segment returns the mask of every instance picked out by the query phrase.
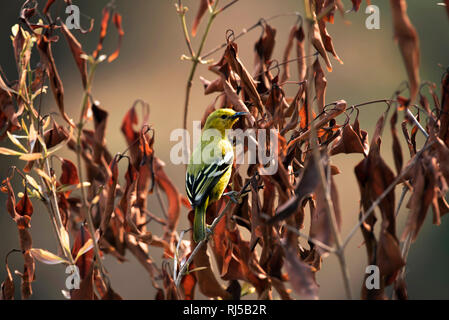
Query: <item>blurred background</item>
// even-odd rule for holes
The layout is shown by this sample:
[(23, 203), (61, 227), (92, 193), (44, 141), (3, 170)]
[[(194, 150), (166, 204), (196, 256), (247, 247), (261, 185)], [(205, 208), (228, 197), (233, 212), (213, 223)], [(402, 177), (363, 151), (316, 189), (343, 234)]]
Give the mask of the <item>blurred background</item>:
[[(173, 0), (116, 0), (116, 6), (122, 15), (125, 34), (119, 59), (110, 64), (101, 64), (97, 72), (93, 88), (93, 95), (109, 113), (107, 136), (109, 150), (114, 154), (125, 149), (125, 140), (119, 129), (123, 117), (134, 101), (139, 98), (151, 104), (150, 123), (156, 131), (155, 153), (166, 163), (166, 172), (179, 189), (184, 193), (184, 166), (173, 165), (169, 159), (170, 149), (175, 143), (169, 140), (171, 130), (182, 127), (182, 114), (186, 81), (191, 63), (179, 59), (187, 50)], [(359, 12), (346, 14), (346, 22), (336, 13), (334, 25), (327, 25), (336, 49), (344, 64), (332, 60), (334, 71), (326, 74), (328, 82), (326, 102), (344, 99), (350, 105), (376, 99), (388, 98), (407, 77), (398, 48), (393, 39), (391, 11), (387, 0), (370, 1), (380, 9), (380, 30), (369, 30), (365, 28), (366, 13), (364, 0)], [(443, 218), (441, 226), (433, 226), (430, 212), (419, 236), (410, 251), (406, 277), (410, 299), (449, 299), (449, 221), (447, 216)], [(449, 65), (449, 21), (444, 7), (438, 6), (438, 0), (408, 1), (408, 13), (419, 34), (421, 51), (421, 79), (436, 82), (440, 97), (440, 80), (445, 68)], [(240, 0), (215, 19), (205, 46), (204, 53), (224, 42), (226, 29), (233, 29), (236, 33), (256, 23), (260, 18), (296, 11), (303, 12), (302, 0)], [(105, 261), (114, 289), (125, 299), (153, 299), (155, 293), (145, 269), (128, 253), (128, 261), (121, 264), (111, 257), (106, 257)], [(359, 193), (353, 167), (362, 159), (361, 155), (339, 155), (332, 159), (342, 172), (336, 178), (343, 217), (342, 235), (346, 236), (358, 220)], [(65, 40), (61, 38), (53, 47), (56, 63), (65, 87), (65, 102), (68, 114), (74, 118), (78, 116), (82, 93), (80, 77)], [(8, 0), (0, 3), (0, 65), (9, 80), (18, 79), (10, 36), (12, 26), (17, 23), (22, 0)], [(45, 265), (37, 262), (33, 299), (63, 299), (61, 292), (65, 282), (64, 267)], [(93, 52), (98, 41), (101, 10), (109, 1), (72, 0), (80, 7), (82, 27), (87, 28), (91, 17), (95, 19), (94, 31), (86, 35), (74, 32), (86, 52)], [(344, 290), (339, 265), (334, 255), (324, 260), (322, 270), (317, 273), (321, 299), (344, 299)], [(367, 260), (360, 231), (349, 244), (346, 252), (354, 297), (359, 297)], [(5, 209), (6, 196), (0, 193), (0, 282), (5, 278), (4, 258), (11, 249), (19, 247), (17, 228)], [(34, 246), (56, 252), (57, 247), (47, 214), (42, 206), (35, 204), (31, 230)], [(206, 107), (213, 101), (214, 95), (204, 96), (199, 76), (214, 80), (215, 76), (204, 66), (199, 66), (193, 84), (189, 114), (189, 131), (193, 120), (200, 120)], [(276, 47), (272, 57), (281, 61), (290, 28), (297, 20), (293, 15), (272, 20), (269, 24), (277, 29)], [(252, 70), (254, 58), (253, 45), (260, 35), (260, 28), (256, 29), (238, 40), (240, 57), (248, 69)], [(361, 127), (369, 132), (370, 138), (375, 124), (386, 105), (376, 104), (363, 109), (360, 116)], [(393, 167), (389, 130), (385, 130), (382, 148), (382, 156)], [(116, 49), (117, 35), (112, 25), (105, 41), (105, 53), (111, 53)], [(189, 7), (187, 22), (190, 28), (200, 1), (185, 0), (183, 4)], [(0, 175), (2, 180), (8, 173), (8, 168), (16, 163), (10, 157), (1, 156), (0, 161)], [(13, 253), (8, 260), (11, 270), (23, 270), (22, 256)], [(48, 94), (43, 101), (44, 112), (57, 111), (52, 95)], [(401, 235), (408, 212), (403, 204), (396, 232)], [(65, 16), (65, 4), (60, 0), (52, 8), (53, 15)], [(178, 231), (187, 228), (186, 209), (182, 210)], [(157, 215), (161, 214), (158, 203), (150, 198), (149, 209)], [(195, 49), (206, 26), (203, 20), (196, 38), (192, 39)], [(153, 248), (152, 256), (159, 262), (162, 251)], [(288, 95), (294, 94), (296, 87), (290, 84), (286, 89)], [(20, 292), (20, 280), (16, 276), (16, 293)], [(73, 154), (64, 150), (61, 156), (73, 158)], [(351, 8), (351, 1), (342, 0), (347, 9)], [(220, 58), (222, 50), (211, 56), (216, 60)], [(292, 79), (296, 78), (296, 66), (292, 66)], [(404, 158), (408, 161), (408, 150), (403, 146)], [(43, 8), (46, 0), (39, 0), (39, 8)], [(33, 61), (37, 62), (40, 56), (35, 51)], [(221, 0), (222, 6), (229, 0)], [(155, 227), (152, 231), (161, 234)]]

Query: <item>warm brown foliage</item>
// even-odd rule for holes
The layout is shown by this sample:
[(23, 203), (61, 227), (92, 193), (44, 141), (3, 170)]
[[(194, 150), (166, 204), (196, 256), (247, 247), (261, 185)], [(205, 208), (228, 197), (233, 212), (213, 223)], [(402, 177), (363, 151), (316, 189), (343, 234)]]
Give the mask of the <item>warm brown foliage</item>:
[[(300, 18), (291, 28), (281, 64), (272, 58), (279, 31), (262, 19), (259, 24), (264, 30), (254, 47), (255, 63), (252, 73), (240, 56), (234, 33), (228, 32), (221, 59), (207, 68), (215, 79), (201, 78), (205, 93), (218, 95), (205, 111), (202, 123), (213, 110), (226, 107), (248, 112), (247, 117), (236, 125), (241, 129), (276, 130), (278, 144), (269, 141), (258, 141), (260, 148), (273, 152), (279, 167), (274, 175), (263, 175), (264, 165), (252, 163), (244, 173), (242, 167), (234, 165), (229, 191), (238, 192), (237, 204), (224, 197), (207, 209), (207, 222), (212, 225), (209, 240), (197, 244), (177, 228), (182, 208), (191, 209), (180, 187), (173, 184), (154, 148), (155, 137), (147, 103), (138, 99), (124, 115), (120, 128), (129, 147), (122, 153), (114, 155), (108, 151), (105, 135), (109, 111), (92, 99), (92, 84), (89, 80), (97, 65), (106, 58), (100, 55), (111, 19), (118, 32), (118, 47), (106, 60), (110, 63), (118, 57), (123, 36), (122, 17), (111, 4), (103, 9), (98, 45), (92, 54), (86, 53), (74, 34), (58, 19), (51, 19), (52, 0), (46, 3), (43, 14), (55, 23), (36, 24), (38, 2), (27, 0), (20, 11), (21, 24), (14, 35), (13, 45), (20, 78), (11, 83), (0, 77), (0, 110), (1, 138), (8, 136), (18, 151), (0, 147), (2, 155), (18, 156), (24, 166), (15, 169), (3, 180), (1, 191), (7, 194), (6, 210), (17, 225), (24, 262), (21, 291), (24, 300), (31, 295), (37, 260), (49, 264), (77, 265), (81, 287), (64, 293), (70, 299), (121, 299), (102, 264), (102, 257), (108, 253), (122, 263), (127, 252), (134, 255), (146, 270), (157, 293), (155, 299), (195, 299), (197, 290), (209, 298), (240, 299), (242, 295), (255, 292), (259, 299), (319, 298), (318, 285), (315, 278), (326, 255), (335, 254), (339, 257), (345, 283), (347, 279), (344, 250), (353, 233), (344, 238), (340, 237), (342, 220), (337, 185), (333, 177), (340, 171), (332, 162), (333, 155), (357, 153), (362, 159), (354, 168), (360, 191), (359, 227), (363, 235), (368, 264), (379, 266), (381, 280), (379, 290), (370, 290), (362, 283), (361, 298), (366, 299), (385, 299), (385, 287), (394, 284), (397, 299), (407, 298), (404, 274), (408, 248), (418, 235), (429, 210), (433, 209), (433, 223), (438, 225), (449, 210), (445, 197), (449, 174), (449, 74), (443, 75), (441, 99), (429, 85), (434, 104), (432, 111), (426, 96), (419, 91), (419, 43), (416, 31), (407, 16), (405, 0), (391, 2), (394, 20), (394, 30), (408, 75), (410, 96), (405, 98), (396, 93), (393, 100), (378, 100), (387, 104), (387, 109), (380, 117), (370, 141), (358, 118), (363, 104), (349, 107), (344, 100), (326, 104), (327, 73), (332, 71), (331, 55), (342, 64), (325, 24), (333, 23), (336, 10), (344, 13), (341, 1), (316, 0), (309, 17)], [(63, 84), (56, 66), (52, 46), (62, 33), (78, 68), (85, 93), (78, 124), (65, 111)], [(59, 255), (33, 247), (31, 233), (32, 201), (43, 201), (50, 214), (50, 222), (58, 239)], [(42, 116), (37, 98), (48, 81), (64, 123), (57, 123), (53, 116)], [(410, 213), (402, 236), (397, 236), (396, 217), (399, 207), (394, 191), (399, 184), (411, 194), (407, 207)], [(389, 116), (395, 172), (381, 156), (382, 135)], [(200, 1), (191, 34), (196, 35), (200, 23), (210, 9), (213, 16), (227, 8), (216, 8), (212, 0)], [(298, 70), (297, 93), (292, 97), (286, 96), (284, 89), (292, 74), (289, 65), (296, 61)], [(164, 217), (156, 217), (148, 206), (148, 197), (165, 195)], [(1, 287), (1, 299), (14, 299), (13, 276), (6, 262), (7, 276)], [(400, 128), (411, 157), (404, 157), (397, 127), (400, 111), (406, 114)], [(76, 154), (77, 162), (53, 155), (65, 145)], [(18, 179), (26, 186), (19, 201), (11, 183), (12, 179)], [(34, 41), (42, 63), (33, 69), (30, 62)], [(160, 267), (151, 259), (157, 248), (162, 249), (163, 262)], [(146, 226), (150, 223), (160, 225), (161, 234), (151, 234)], [(427, 137), (424, 145), (418, 147), (415, 136), (421, 132)], [(311, 224), (308, 232), (303, 232), (305, 216), (309, 212)], [(119, 161), (127, 161), (127, 171), (119, 172)], [(24, 145), (13, 135), (19, 132), (26, 137)], [(299, 244), (299, 236), (308, 239), (308, 247)], [(361, 2), (354, 0), (352, 9), (358, 12)], [(54, 163), (60, 165), (60, 177), (55, 176)], [(200, 56), (191, 56), (195, 71)], [(426, 117), (412, 114), (416, 110), (425, 110)], [(243, 236), (244, 228), (251, 234), (248, 240)], [(378, 219), (381, 225), (379, 233), (374, 230)], [(420, 126), (420, 118), (425, 118), (425, 129)], [(191, 210), (188, 218), (192, 226), (193, 214)], [(212, 254), (218, 270), (214, 272)], [(71, 246), (69, 233), (75, 241)], [(20, 121), (26, 115), (30, 121)], [(142, 117), (137, 111), (142, 106)]]

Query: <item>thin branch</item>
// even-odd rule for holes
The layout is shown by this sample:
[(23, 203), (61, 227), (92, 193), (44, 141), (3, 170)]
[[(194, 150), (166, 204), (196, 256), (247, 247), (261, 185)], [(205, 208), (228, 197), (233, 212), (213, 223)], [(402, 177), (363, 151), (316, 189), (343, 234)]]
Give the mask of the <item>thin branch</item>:
[(408, 117), (410, 117), (418, 128), (423, 134), (427, 139), (429, 137), (429, 135), (419, 122), (407, 107), (406, 109), (406, 113)]
[(407, 193), (409, 189), (407, 185), (404, 185), (402, 191), (397, 207), (395, 214), (395, 217), (397, 217), (399, 213), (401, 207), (406, 194)]
[(374, 210), (379, 204), (394, 188), (403, 178), (408, 171), (414, 166), (421, 155), (431, 144), (427, 140), (423, 147), (415, 156), (406, 168), (404, 168), (401, 172), (395, 179), (384, 191), (375, 201), (373, 201), (370, 207), (359, 221), (353, 228), (346, 238), (343, 244), (343, 248), (345, 248), (349, 242), (356, 232), (364, 222), (371, 214)]
[(230, 7), (234, 4), (240, 0), (234, 0), (232, 1), (221, 8), (217, 10), (217, 13), (221, 13)]
[[(183, 150), (187, 153), (187, 141), (186, 137), (187, 121), (189, 104), (193, 78), (195, 74), (197, 67), (201, 60), (200, 56), (205, 43), (206, 38), (209, 33), (212, 23), (217, 15), (219, 13), (215, 11), (219, 1), (216, 0), (212, 9), (212, 13), (209, 15), (209, 19), (205, 30), (200, 43), (198, 50), (196, 54), (193, 53), (193, 49), (191, 49), (191, 56), (192, 66), (189, 73), (186, 86), (184, 106), (183, 123), (183, 127), (184, 131), (183, 136)], [(183, 26), (184, 34), (186, 31), (185, 22), (184, 20)], [(182, 2), (183, 1), (179, 0), (178, 5), (180, 7), (182, 7)], [(182, 155), (186, 158), (188, 158), (188, 154)], [(188, 32), (187, 35), (188, 38)]]
[(76, 145), (76, 151), (78, 172), (81, 183), (81, 211), (87, 220), (88, 229), (92, 239), (94, 252), (96, 258), (95, 261), (99, 269), (103, 279), (106, 281), (108, 288), (110, 283), (101, 260), (100, 251), (96, 238), (96, 234), (90, 208), (88, 202), (85, 188), (83, 184), (84, 179), (83, 174), (83, 165), (81, 160), (82, 146), (81, 138), (83, 130), (85, 113), (88, 106), (88, 100), (95, 72), (99, 62), (99, 60), (97, 60), (92, 63), (82, 101), (79, 123), (77, 124), (78, 130)]
[[(344, 250), (339, 233), (329, 186), (327, 182), (326, 174), (324, 170), (324, 165), (321, 160), (321, 157), (317, 142), (317, 132), (315, 124), (311, 124), (309, 131), (310, 135), (309, 141), (314, 160), (318, 167), (320, 183), (324, 193), (324, 204), (332, 235), (335, 242), (336, 249), (335, 253), (338, 258), (342, 273), (347, 300), (352, 300), (352, 295), (350, 286), (349, 273), (345, 259)], [(312, 46), (311, 39), (311, 33), (313, 29), (314, 20), (308, 19), (307, 24), (308, 43), (307, 44), (307, 56), (310, 55)], [(313, 79), (312, 64), (309, 63), (307, 67), (308, 69), (308, 83), (312, 85)], [(311, 105), (307, 106), (308, 114), (308, 118), (311, 119), (313, 118)], [(307, 89), (307, 96), (312, 97), (312, 91), (311, 93), (312, 86), (308, 84)], [(310, 5), (309, 1), (305, 0), (304, 3), (306, 10), (311, 8), (308, 6)], [(309, 99), (306, 103), (310, 104)]]
[[(266, 19), (259, 19), (258, 22), (249, 27), (242, 30), (239, 34), (234, 37), (234, 41), (238, 39), (254, 29), (262, 25), (263, 22), (267, 22), (275, 19), (281, 17), (292, 16), (301, 17), (301, 14), (298, 12), (293, 12), (295, 13), (278, 14), (270, 17)], [(227, 43), (225, 42), (218, 46), (213, 49), (202, 56), (201, 57), (203, 60), (220, 50), (226, 47)]]
[[(224, 216), (232, 201), (228, 200), (225, 206), (220, 213), (214, 220), (208, 231), (209, 234), (205, 239), (198, 242), (195, 248), (190, 255), (186, 262), (181, 267), (177, 276), (175, 280), (175, 286), (179, 287), (183, 276), (186, 272), (187, 269), (200, 249), (207, 243), (209, 235), (212, 234), (216, 226)], [(236, 197), (240, 197), (247, 189), (250, 184), (251, 180), (255, 178), (254, 175), (244, 186), (238, 193)]]

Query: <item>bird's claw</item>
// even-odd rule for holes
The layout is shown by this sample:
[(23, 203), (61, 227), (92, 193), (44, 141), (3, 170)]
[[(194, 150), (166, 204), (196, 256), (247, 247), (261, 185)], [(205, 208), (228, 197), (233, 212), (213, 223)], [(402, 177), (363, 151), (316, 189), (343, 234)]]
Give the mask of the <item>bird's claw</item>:
[(222, 195), (227, 196), (228, 196), (232, 202), (237, 203), (235, 204), (239, 204), (239, 201), (240, 197), (238, 193), (239, 192), (234, 191), (231, 191), (227, 192)]
[(209, 227), (211, 227), (210, 225), (206, 225), (206, 239), (210, 237), (208, 236), (211, 236), (213, 233), (212, 229)]

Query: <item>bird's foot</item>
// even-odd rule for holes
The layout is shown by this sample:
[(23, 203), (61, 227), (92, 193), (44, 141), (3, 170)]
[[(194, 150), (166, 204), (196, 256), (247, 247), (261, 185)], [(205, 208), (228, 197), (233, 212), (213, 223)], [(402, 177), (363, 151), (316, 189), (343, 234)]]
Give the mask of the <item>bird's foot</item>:
[(211, 225), (207, 225), (206, 223), (206, 239), (213, 234), (213, 232), (211, 228)]
[(241, 203), (240, 202), (240, 197), (238, 192), (236, 191), (230, 191), (228, 192), (227, 192), (222, 195), (227, 196), (228, 196), (232, 202), (236, 203), (237, 204)]

